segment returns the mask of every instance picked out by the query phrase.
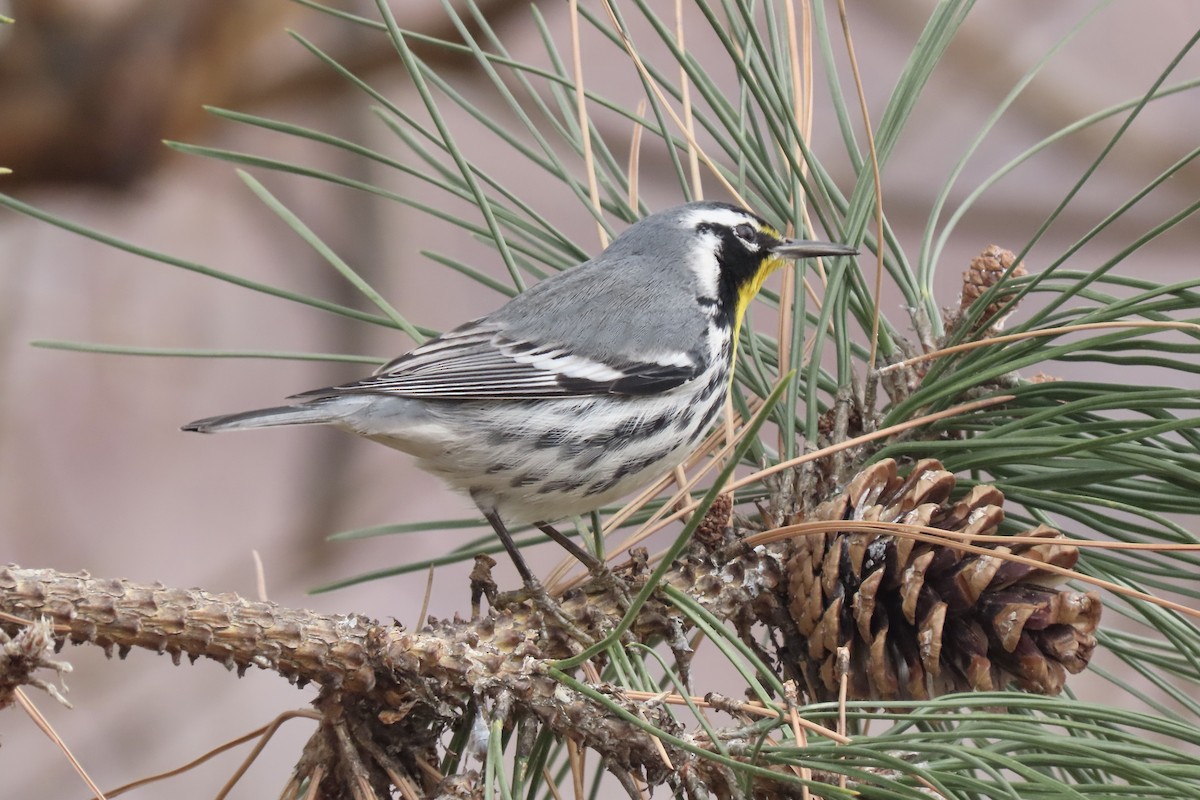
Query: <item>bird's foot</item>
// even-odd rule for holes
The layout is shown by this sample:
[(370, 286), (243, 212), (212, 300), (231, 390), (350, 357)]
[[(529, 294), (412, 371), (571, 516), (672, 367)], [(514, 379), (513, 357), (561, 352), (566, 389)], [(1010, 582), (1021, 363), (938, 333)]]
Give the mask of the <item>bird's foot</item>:
[(558, 628), (567, 636), (585, 648), (593, 644), (595, 640), (564, 613), (560, 605), (535, 577), (526, 581), (521, 589), (500, 593), (490, 600), (493, 607), (501, 610), (528, 602), (548, 619), (552, 619)]

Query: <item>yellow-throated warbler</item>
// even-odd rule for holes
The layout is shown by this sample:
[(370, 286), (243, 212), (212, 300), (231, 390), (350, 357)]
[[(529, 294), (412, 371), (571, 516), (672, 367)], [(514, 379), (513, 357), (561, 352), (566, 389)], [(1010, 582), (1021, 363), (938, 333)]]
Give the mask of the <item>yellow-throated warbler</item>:
[(590, 511), (647, 485), (678, 465), (703, 437), (721, 411), (730, 383), (731, 365), (744, 312), (766, 277), (788, 259), (856, 254), (854, 247), (786, 238), (757, 215), (727, 203), (694, 202), (654, 214), (632, 225), (597, 257), (533, 286), (494, 312), (452, 330), (399, 357), (361, 381), (298, 394), (294, 404), (195, 421), (183, 429), (204, 433), (293, 424), (329, 424), (417, 456), (419, 466), (469, 495), (495, 529), (528, 585), (537, 583), (516, 550), (505, 524), (532, 522), (586, 563), (596, 561), (548, 523)]

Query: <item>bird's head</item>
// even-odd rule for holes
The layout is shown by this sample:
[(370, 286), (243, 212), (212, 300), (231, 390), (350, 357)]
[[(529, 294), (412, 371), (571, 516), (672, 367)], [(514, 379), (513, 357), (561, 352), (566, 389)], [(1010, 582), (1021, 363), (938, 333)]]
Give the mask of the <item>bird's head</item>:
[(858, 249), (850, 246), (816, 241), (789, 239), (759, 216), (734, 205), (716, 202), (696, 202), (663, 213), (671, 214), (692, 242), (687, 260), (701, 287), (711, 289), (721, 311), (729, 316), (729, 321), (737, 332), (746, 310), (768, 276), (791, 260), (824, 256), (855, 255)]

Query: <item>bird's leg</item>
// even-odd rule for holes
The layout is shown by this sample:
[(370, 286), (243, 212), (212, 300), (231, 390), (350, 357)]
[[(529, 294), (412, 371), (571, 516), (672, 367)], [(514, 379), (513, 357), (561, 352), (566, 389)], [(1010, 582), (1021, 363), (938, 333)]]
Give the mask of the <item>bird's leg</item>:
[[(494, 510), (485, 510), (481, 508), (485, 517), (491, 525), (514, 564), (524, 583), (524, 598), (530, 599), (546, 614), (556, 619), (566, 633), (584, 647), (590, 646), (594, 641), (571, 620), (566, 617), (559, 606), (549, 595), (544, 587), (525, 562), (504, 523)], [(512, 596), (499, 595), (494, 604), (501, 607), (512, 601)]]
[(606, 563), (575, 543), (572, 539), (566, 536), (550, 525), (544, 522), (539, 522), (534, 525), (586, 567), (598, 586), (611, 587), (616, 593), (617, 599), (625, 608), (629, 607), (630, 601), (626, 584), (611, 571)]
[(546, 522), (535, 522), (535, 526), (587, 568), (590, 573), (596, 576), (608, 570), (602, 561), (576, 543), (569, 537), (563, 534)]
[(525, 586), (529, 591), (546, 593), (540, 582), (532, 572), (521, 555), (504, 523), (495, 511), (483, 510), (484, 516), (491, 525), (520, 575)]

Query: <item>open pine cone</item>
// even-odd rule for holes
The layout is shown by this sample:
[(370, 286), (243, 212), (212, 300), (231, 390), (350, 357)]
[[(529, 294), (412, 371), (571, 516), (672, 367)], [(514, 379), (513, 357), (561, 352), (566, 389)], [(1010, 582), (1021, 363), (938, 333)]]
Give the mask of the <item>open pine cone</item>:
[[(951, 327), (961, 320), (969, 308), (985, 293), (1003, 279), (1015, 260), (1013, 253), (992, 243), (972, 260), (962, 276), (963, 281), (959, 309), (950, 321)], [(991, 328), (998, 330), (1002, 328), (1005, 321), (1015, 308), (1009, 309), (1002, 317), (1000, 313), (1010, 298), (1002, 295), (988, 306), (976, 326), (976, 330)], [(1008, 276), (1009, 280), (1029, 275), (1023, 263), (1019, 263)]]
[[(1061, 692), (1067, 672), (1078, 673), (1088, 664), (1101, 611), (1099, 595), (1055, 587), (1062, 577), (1034, 566), (892, 535), (840, 531), (795, 538), (788, 564), (789, 587), (788, 608), (802, 643), (793, 666), (815, 700), (835, 697), (839, 683), (838, 648), (848, 649), (847, 673), (850, 699), (926, 698), (953, 691), (1003, 689), (1011, 680), (1024, 690), (1047, 694)], [(822, 504), (809, 519), (900, 522), (977, 535), (993, 535), (1003, 518), (1003, 494), (993, 486), (974, 486), (961, 501), (948, 502), (956, 479), (934, 459), (919, 461), (906, 479), (898, 476), (896, 463), (889, 458), (862, 470), (840, 496)], [(1078, 548), (1058, 542), (1061, 533), (1041, 525), (1023, 535), (1045, 539), (1045, 543), (1006, 546), (983, 542), (978, 546), (1070, 569), (1078, 558)]]

